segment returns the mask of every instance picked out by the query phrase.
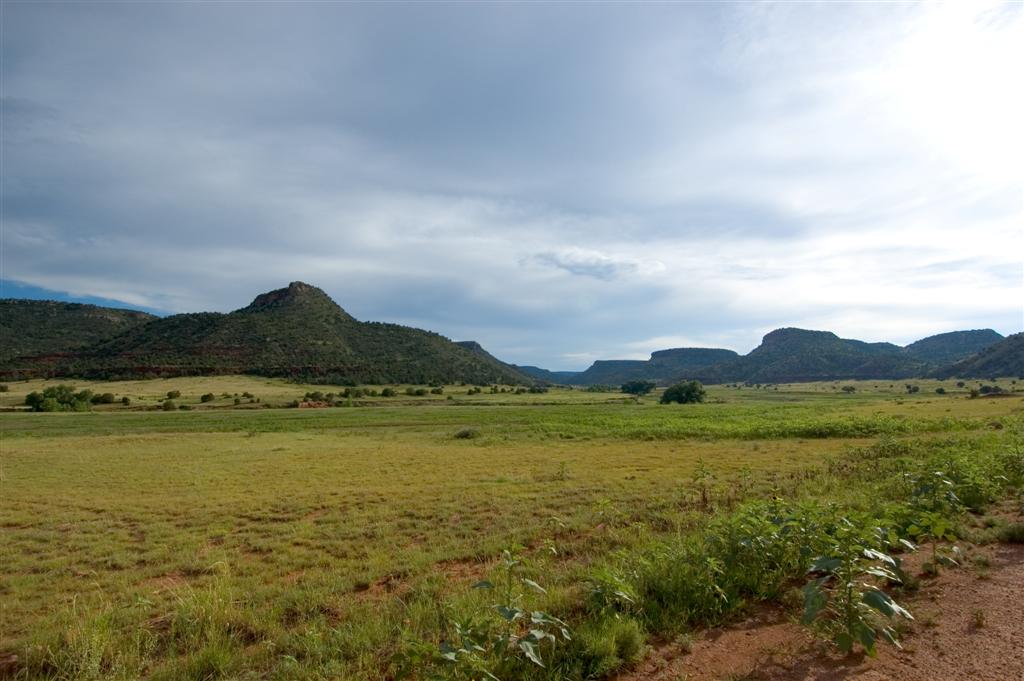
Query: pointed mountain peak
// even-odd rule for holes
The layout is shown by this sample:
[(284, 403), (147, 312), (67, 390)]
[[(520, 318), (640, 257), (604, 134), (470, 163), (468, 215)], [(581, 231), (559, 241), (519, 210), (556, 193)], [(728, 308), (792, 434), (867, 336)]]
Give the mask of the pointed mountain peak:
[(340, 314), (350, 319), (352, 318), (323, 291), (319, 288), (300, 281), (294, 281), (284, 288), (274, 290), (258, 295), (249, 306), (239, 311), (244, 312), (262, 312), (274, 310), (282, 310), (300, 307), (306, 309), (320, 309)]

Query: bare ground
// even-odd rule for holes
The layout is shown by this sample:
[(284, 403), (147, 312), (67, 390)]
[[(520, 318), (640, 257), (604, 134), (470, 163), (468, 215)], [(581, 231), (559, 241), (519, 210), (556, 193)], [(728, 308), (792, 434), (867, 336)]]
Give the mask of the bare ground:
[(785, 616), (781, 609), (769, 609), (736, 626), (708, 631), (689, 645), (676, 642), (661, 646), (638, 668), (619, 677), (619, 681), (699, 681), (753, 679), (761, 681), (838, 681), (848, 679), (871, 681), (1024, 681), (1024, 545), (995, 545), (974, 551), (987, 556), (991, 566), (979, 570), (969, 566), (944, 571), (939, 577), (923, 581), (920, 590), (907, 600), (916, 620), (903, 635), (903, 651), (881, 644), (876, 659), (860, 654), (842, 656)]

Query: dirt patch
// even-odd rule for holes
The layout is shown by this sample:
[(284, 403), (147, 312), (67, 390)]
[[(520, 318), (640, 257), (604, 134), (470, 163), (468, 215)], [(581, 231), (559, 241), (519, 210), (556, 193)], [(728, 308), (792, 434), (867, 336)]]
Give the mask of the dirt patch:
[(482, 560), (475, 558), (464, 558), (442, 561), (435, 564), (433, 571), (444, 574), (449, 581), (458, 582), (481, 581), (496, 564), (497, 560)]
[(177, 589), (187, 584), (187, 577), (180, 571), (176, 571), (144, 580), (140, 585), (143, 589), (159, 592), (167, 591)]
[(327, 513), (327, 508), (319, 508), (311, 511), (303, 516), (302, 520), (305, 521), (311, 522), (315, 521), (320, 518), (324, 517)]
[(812, 638), (806, 629), (787, 620), (782, 611), (768, 611), (737, 626), (707, 632), (692, 643), (692, 647), (678, 643), (663, 644), (638, 669), (619, 677), (619, 681), (707, 681), (738, 678), (767, 681), (838, 681), (848, 679), (876, 681), (1024, 681), (1024, 545), (998, 545), (986, 550), (992, 566), (980, 572), (970, 567), (947, 570), (935, 579), (927, 580), (913, 597), (905, 600), (917, 618), (903, 638), (903, 651), (880, 644), (878, 657), (873, 659), (861, 654), (843, 656), (830, 647)]

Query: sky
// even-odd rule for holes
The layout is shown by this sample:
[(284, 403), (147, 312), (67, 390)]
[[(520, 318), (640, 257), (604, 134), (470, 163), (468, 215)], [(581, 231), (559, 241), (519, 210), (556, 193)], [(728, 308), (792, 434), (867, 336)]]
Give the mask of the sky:
[(747, 353), (774, 327), (829, 329), (843, 337), (901, 343), (953, 329), (992, 328), (1006, 335), (1024, 329), (1024, 2), (522, 3), (22, 2), (2, 3), (1, 296), (97, 301), (165, 313), (237, 310), (261, 292), (299, 280), (319, 286), (356, 318), (408, 324), (479, 343), (505, 361), (565, 370), (581, 370), (597, 359), (645, 358), (654, 350), (682, 346), (724, 347)]

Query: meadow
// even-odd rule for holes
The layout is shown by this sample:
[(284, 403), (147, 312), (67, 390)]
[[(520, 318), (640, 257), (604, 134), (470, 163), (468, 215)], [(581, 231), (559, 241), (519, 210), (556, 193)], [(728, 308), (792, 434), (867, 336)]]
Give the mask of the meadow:
[[(562, 389), (537, 394), (448, 386), (437, 394), (353, 397), (327, 408), (286, 408), (309, 392), (343, 389), (250, 377), (210, 377), (103, 383), (75, 382), (76, 387), (130, 397), (130, 405), (99, 405), (87, 413), (27, 413), (18, 409), (26, 394), (55, 382), (13, 382), (0, 396), (0, 552), (0, 677), (32, 679), (390, 679), (405, 671), (415, 678), (474, 678), (503, 669), (502, 678), (600, 678), (642, 656), (645, 641), (742, 612), (742, 601), (780, 597), (779, 585), (792, 577), (777, 565), (772, 588), (722, 587), (731, 600), (706, 612), (662, 591), (681, 576), (668, 569), (707, 528), (768, 500), (845, 505), (850, 512), (869, 514), (902, 501), (894, 478), (942, 460), (956, 486), (1015, 474), (1021, 447), (1024, 396), (1010, 378), (998, 381), (1010, 396), (974, 399), (954, 381), (911, 381), (920, 391), (909, 394), (904, 383), (869, 381), (754, 387), (711, 386), (704, 405), (659, 405), (656, 398)], [(462, 649), (452, 642), (477, 641), (499, 592), (507, 612), (547, 613), (530, 626), (542, 635), (534, 648), (546, 665), (484, 645)], [(974, 512), (1012, 490), (987, 483)], [(158, 404), (173, 390), (190, 410), (162, 411)], [(482, 580), (501, 585), (507, 589), (472, 588)]]

